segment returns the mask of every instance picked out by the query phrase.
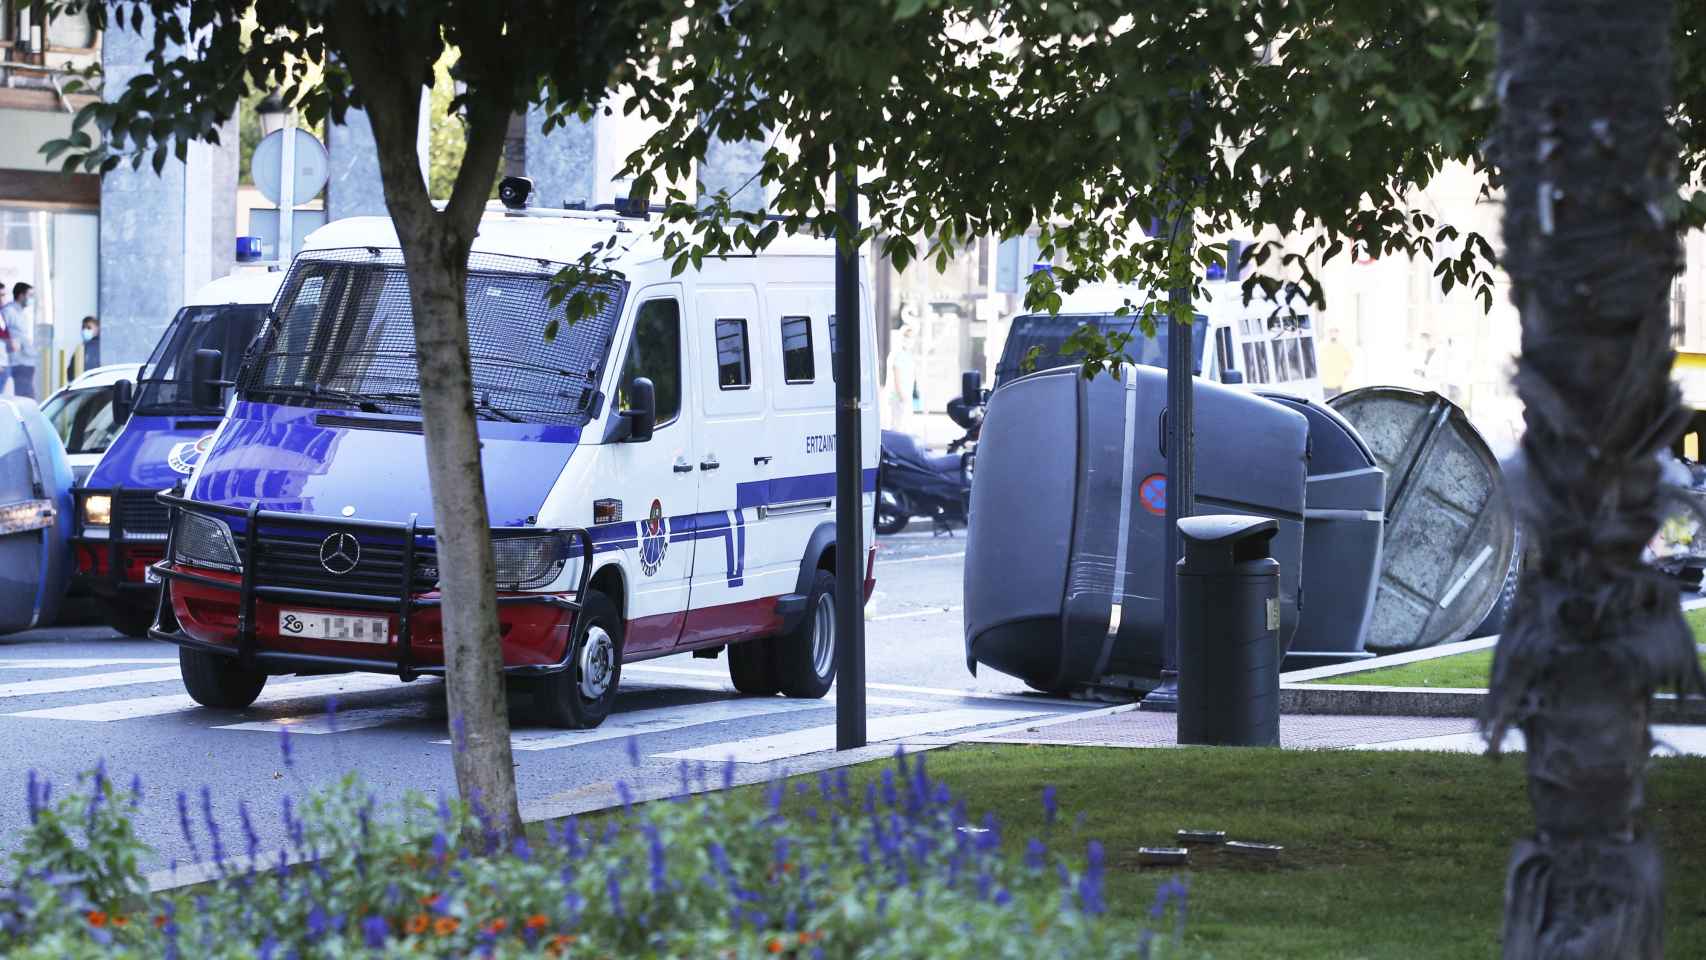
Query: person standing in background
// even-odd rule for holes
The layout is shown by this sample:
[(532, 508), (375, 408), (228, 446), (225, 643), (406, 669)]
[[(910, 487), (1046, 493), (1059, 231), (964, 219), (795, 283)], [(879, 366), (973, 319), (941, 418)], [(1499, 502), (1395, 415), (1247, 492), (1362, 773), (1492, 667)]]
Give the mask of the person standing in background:
[(100, 329), (98, 319), (94, 316), (85, 316), (81, 324), (81, 343), (73, 352), (67, 371), (68, 382), (73, 381), (89, 370), (100, 366)]
[(1353, 361), (1351, 351), (1341, 342), (1339, 332), (1336, 328), (1328, 328), (1327, 333), (1327, 341), (1323, 348), (1320, 366), (1321, 376), (1325, 397), (1329, 399), (1343, 392), (1350, 377)]
[(35, 385), (35, 368), (38, 360), (30, 307), (33, 300), (33, 288), (29, 283), (19, 282), (12, 289), (13, 302), (0, 309), (8, 334), (7, 348), (10, 354), (11, 375), (14, 395), (37, 400)]
[(8, 315), (9, 305), (4, 287), (0, 285), (0, 396), (10, 395), (10, 358), (11, 348)]

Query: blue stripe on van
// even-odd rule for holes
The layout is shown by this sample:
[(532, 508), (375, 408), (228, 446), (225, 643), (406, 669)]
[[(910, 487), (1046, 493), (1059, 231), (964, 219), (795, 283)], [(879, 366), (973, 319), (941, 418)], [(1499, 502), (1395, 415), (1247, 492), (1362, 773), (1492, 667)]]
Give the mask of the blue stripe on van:
[[(669, 542), (721, 539), (724, 543), (728, 587), (743, 585), (746, 545), (745, 510), (806, 500), (834, 498), (835, 474), (821, 473), (736, 484), (737, 508), (733, 511), (710, 511), (666, 517), (666, 529)], [(592, 527), (590, 532), (596, 554), (618, 549), (637, 549), (639, 544), (639, 521), (624, 521)], [(863, 491), (869, 493), (875, 491), (876, 469), (863, 470)]]

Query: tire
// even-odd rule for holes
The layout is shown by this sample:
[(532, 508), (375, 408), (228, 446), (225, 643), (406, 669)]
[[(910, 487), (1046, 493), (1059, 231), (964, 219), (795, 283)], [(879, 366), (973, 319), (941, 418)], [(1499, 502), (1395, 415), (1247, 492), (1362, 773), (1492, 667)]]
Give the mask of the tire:
[(260, 693), (267, 680), (266, 674), (245, 668), (234, 658), (183, 647), (179, 647), (180, 670), (184, 686), (190, 697), (202, 706), (217, 709), (242, 709), (251, 705)]
[(737, 691), (748, 696), (773, 696), (781, 690), (776, 674), (773, 639), (766, 638), (730, 644), (727, 649), (730, 678)]
[(115, 599), (102, 601), (104, 623), (126, 637), (142, 639), (148, 637), (148, 631), (154, 622), (156, 611), (154, 604), (138, 604)]
[(793, 631), (775, 639), (776, 676), (782, 692), (789, 697), (811, 699), (822, 698), (833, 684), (837, 668), (836, 605), (835, 577), (830, 571), (820, 569), (816, 572), (808, 598), (805, 615)]
[(876, 507), (874, 522), (875, 531), (881, 535), (892, 535), (900, 532), (906, 528), (910, 521), (910, 514), (893, 495), (879, 490)]
[(615, 701), (620, 680), (625, 631), (620, 611), (609, 597), (596, 590), (589, 589), (575, 625), (573, 640), (574, 645), (568, 668), (540, 679), (532, 685), (534, 713), (539, 721), (554, 728), (589, 729), (599, 726), (610, 713)]

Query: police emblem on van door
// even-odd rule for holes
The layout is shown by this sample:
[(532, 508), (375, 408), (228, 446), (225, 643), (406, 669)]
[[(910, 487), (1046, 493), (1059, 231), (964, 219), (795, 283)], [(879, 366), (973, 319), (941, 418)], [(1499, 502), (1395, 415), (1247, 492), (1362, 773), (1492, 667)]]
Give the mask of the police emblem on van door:
[(667, 551), (667, 540), (661, 504), (661, 500), (653, 499), (651, 506), (649, 516), (638, 523), (641, 568), (647, 577), (654, 575), (661, 566)]
[(171, 447), (167, 456), (168, 466), (176, 472), (186, 475), (190, 475), (213, 445), (214, 435), (210, 433), (194, 441), (179, 442)]

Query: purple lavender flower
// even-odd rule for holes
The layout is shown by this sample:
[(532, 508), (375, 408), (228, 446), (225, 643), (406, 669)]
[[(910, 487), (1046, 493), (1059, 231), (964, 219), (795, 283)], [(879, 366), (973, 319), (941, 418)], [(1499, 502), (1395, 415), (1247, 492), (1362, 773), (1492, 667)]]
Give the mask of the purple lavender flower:
[(362, 930), (365, 943), (368, 948), (376, 950), (383, 948), (387, 941), (389, 934), (387, 922), (381, 916), (371, 915), (362, 922)]
[(716, 870), (725, 878), (731, 877), (733, 873), (732, 868), (725, 851), (721, 844), (714, 841), (707, 846), (708, 853)]
[(1045, 861), (1046, 847), (1039, 839), (1033, 837), (1028, 840), (1025, 857), (1025, 863), (1028, 868), (1039, 869), (1043, 867)]
[(337, 711), (339, 704), (337, 696), (332, 696), (327, 699), (325, 706), (325, 713), (329, 730), (333, 733), (337, 733)]
[(464, 751), (467, 745), (466, 734), (466, 726), (464, 718), (459, 714), (451, 720), (451, 725), (455, 748), (459, 753)]
[(181, 832), (191, 852), (193, 860), (200, 860), (199, 850), (194, 837), (189, 816), (188, 798), (186, 793), (181, 790), (177, 793), (177, 807)]
[(39, 785), (36, 771), (32, 768), (28, 772), (26, 786), (27, 807), (30, 821), (32, 825), (37, 822), (40, 811), (38, 796)]
[(516, 858), (524, 862), (530, 862), (532, 855), (531, 849), (524, 834), (517, 834), (512, 845), (512, 851)]
[(293, 768), (293, 754), (290, 728), (286, 726), (280, 726), (280, 747), (283, 763), (288, 768)]
[(1105, 912), (1106, 906), (1103, 896), (1104, 850), (1098, 841), (1091, 840), (1088, 844), (1085, 870), (1079, 879), (1078, 890), (1080, 907), (1086, 914), (1099, 915)]
[(319, 904), (315, 904), (310, 910), (306, 919), (307, 931), (310, 940), (316, 941), (324, 937), (330, 927), (329, 918), (326, 912)]
[(881, 783), (882, 797), (884, 804), (892, 808), (896, 806), (898, 799), (895, 784), (895, 776), (892, 768), (883, 768), (881, 775)]
[(1056, 792), (1054, 786), (1045, 786), (1042, 795), (1042, 801), (1046, 823), (1052, 826), (1056, 821), (1058, 810), (1056, 799)]
[(618, 780), (615, 784), (616, 792), (625, 811), (631, 809), (633, 798), (632, 792), (625, 780)]
[(130, 788), (130, 804), (132, 811), (139, 808), (143, 798), (143, 785), (139, 772), (133, 775)]
[(691, 784), (691, 767), (687, 760), (681, 760), (679, 767), (679, 774), (681, 786), (681, 793), (684, 797), (692, 793)]
[(1012, 897), (1010, 893), (1005, 887), (996, 892), (993, 902), (999, 907), (1007, 907), (1012, 901)]
[(240, 822), (245, 835), (247, 846), (247, 855), (252, 860), (257, 856), (260, 840), (252, 820), (248, 805), (246, 800), (240, 800), (238, 806)]
[(215, 863), (223, 866), (225, 857), (220, 834), (214, 813), (210, 787), (203, 784), (200, 795), (202, 812), (205, 824), (209, 832), (212, 851)]
[(666, 848), (661, 838), (661, 833), (654, 824), (647, 824), (645, 830), (649, 843), (649, 861), (651, 889), (654, 894), (660, 895), (669, 889)]
[(736, 770), (736, 765), (734, 760), (731, 758), (725, 761), (722, 771), (722, 783), (724, 791), (732, 788)]
[(634, 736), (629, 736), (626, 741), (626, 752), (632, 767), (639, 767), (641, 764), (641, 758), (638, 738)]
[(262, 942), (259, 947), (257, 955), (258, 960), (273, 960), (278, 950), (278, 942), (276, 938), (269, 934)]
[(779, 815), (785, 798), (785, 785), (779, 782), (767, 789), (767, 798), (769, 807), (773, 814)]
[(612, 868), (607, 871), (607, 893), (610, 903), (612, 915), (619, 920), (623, 919), (625, 915), (623, 910), (622, 895), (619, 875), (616, 869)]

